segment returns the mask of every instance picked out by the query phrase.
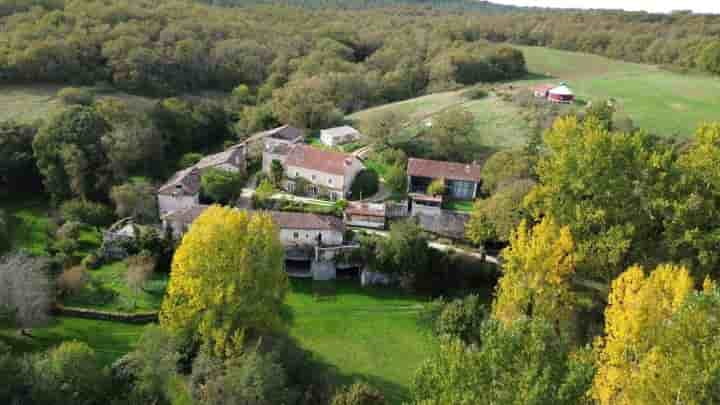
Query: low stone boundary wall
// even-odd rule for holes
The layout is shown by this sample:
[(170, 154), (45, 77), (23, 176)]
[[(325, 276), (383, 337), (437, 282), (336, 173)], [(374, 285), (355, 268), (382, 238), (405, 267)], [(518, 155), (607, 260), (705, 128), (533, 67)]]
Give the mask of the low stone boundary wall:
[(139, 324), (144, 324), (156, 322), (158, 321), (158, 312), (128, 313), (114, 312), (72, 307), (66, 307), (58, 304), (53, 311), (56, 315), (79, 318), (98, 320), (103, 320)]

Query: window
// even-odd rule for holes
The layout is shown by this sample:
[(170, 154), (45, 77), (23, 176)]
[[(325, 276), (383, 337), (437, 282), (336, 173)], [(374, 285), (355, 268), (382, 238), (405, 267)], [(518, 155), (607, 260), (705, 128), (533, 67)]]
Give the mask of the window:
[(296, 178), (297, 177), (299, 176), (299, 172), (297, 170), (295, 173)]
[(316, 180), (316, 176), (314, 173), (311, 177), (314, 182)]
[(299, 237), (299, 233), (298, 232), (294, 232), (293, 234), (293, 238), (296, 239), (300, 238)]
[(332, 178), (328, 178), (328, 184), (332, 185), (333, 183)]

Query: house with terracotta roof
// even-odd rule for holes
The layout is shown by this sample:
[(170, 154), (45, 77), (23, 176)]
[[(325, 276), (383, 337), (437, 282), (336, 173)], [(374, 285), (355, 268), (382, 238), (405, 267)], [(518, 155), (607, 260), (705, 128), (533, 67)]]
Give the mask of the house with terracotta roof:
[(407, 174), (408, 176), (408, 194), (425, 195), (428, 187), (434, 180), (441, 179), (444, 181), (446, 188), (446, 196), (452, 199), (461, 200), (471, 200), (476, 198), (479, 187), (481, 183), (481, 166), (474, 163), (470, 164), (412, 158), (408, 160)]
[[(286, 186), (289, 192), (294, 192), (301, 179), (308, 183), (304, 191), (306, 195), (327, 197), (333, 200), (345, 198), (349, 194), (352, 183), (359, 172), (365, 168), (361, 161), (353, 155), (339, 152), (319, 149), (303, 144), (296, 144), (288, 147), (287, 154), (277, 159), (283, 165), (287, 179)], [(270, 172), (269, 166), (265, 172)]]
[(210, 169), (218, 169), (233, 172), (246, 172), (246, 144), (237, 144), (222, 152), (204, 157), (195, 165), (177, 172), (163, 185), (157, 190), (158, 205), (161, 217), (175, 211), (189, 208), (199, 204), (199, 199), (202, 173)]

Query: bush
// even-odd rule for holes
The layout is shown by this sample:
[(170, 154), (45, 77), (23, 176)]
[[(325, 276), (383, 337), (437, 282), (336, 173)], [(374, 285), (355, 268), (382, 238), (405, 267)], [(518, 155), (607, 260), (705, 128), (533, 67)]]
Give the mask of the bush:
[(75, 221), (71, 220), (64, 223), (56, 232), (56, 237), (62, 239), (75, 239), (79, 238), (83, 227), (82, 223)]
[(99, 268), (102, 264), (103, 263), (101, 257), (96, 254), (92, 253), (88, 255), (82, 260), (81, 264), (85, 269), (92, 270)]
[(85, 269), (79, 265), (66, 270), (57, 278), (57, 286), (60, 295), (66, 297), (76, 294), (82, 290), (87, 281), (87, 275)]
[(489, 93), (484, 89), (480, 87), (473, 87), (468, 90), (462, 93), (462, 96), (468, 99), (473, 100), (479, 100), (488, 97)]
[(355, 383), (339, 392), (332, 400), (332, 405), (384, 405), (386, 402), (384, 397), (381, 392), (365, 383)]
[(57, 95), (63, 104), (68, 105), (79, 105), (88, 106), (93, 104), (94, 100), (94, 96), (92, 92), (86, 89), (73, 87), (66, 87), (59, 91)]
[(87, 405), (105, 403), (109, 402), (108, 397), (112, 387), (109, 375), (99, 362), (95, 353), (87, 344), (78, 342), (65, 342), (41, 355), (34, 356), (30, 361), (33, 375), (31, 386), (32, 403), (45, 404), (66, 404)]
[(369, 197), (377, 193), (379, 186), (379, 176), (373, 169), (365, 169), (357, 175), (351, 187), (351, 199), (356, 200)]
[(199, 153), (185, 153), (180, 159), (178, 165), (180, 169), (188, 168), (194, 165), (200, 161), (203, 157), (203, 155)]
[(456, 299), (445, 304), (439, 313), (434, 325), (434, 332), (439, 336), (449, 336), (459, 338), (467, 343), (479, 343), (479, 336), (481, 325), (487, 317), (487, 310), (480, 300), (478, 295), (473, 294), (461, 299)]
[(88, 224), (95, 227), (105, 227), (112, 224), (114, 217), (111, 209), (102, 204), (80, 199), (76, 199), (65, 202), (61, 205), (60, 210), (62, 217), (65, 221), (76, 221)]

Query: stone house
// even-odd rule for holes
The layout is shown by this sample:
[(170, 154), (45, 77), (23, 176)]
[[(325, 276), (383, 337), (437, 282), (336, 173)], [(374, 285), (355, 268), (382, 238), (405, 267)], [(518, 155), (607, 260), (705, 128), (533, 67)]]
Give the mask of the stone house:
[(408, 193), (413, 194), (426, 194), (426, 191), (431, 182), (437, 179), (443, 179), (446, 186), (446, 196), (452, 199), (461, 200), (472, 200), (476, 198), (479, 187), (481, 183), (481, 166), (474, 163), (469, 164), (411, 158), (408, 161), (407, 173), (408, 177)]
[(361, 137), (360, 131), (350, 126), (341, 126), (332, 128), (324, 129), (320, 131), (320, 139), (323, 144), (332, 147), (356, 141)]
[(358, 158), (350, 154), (323, 150), (304, 145), (295, 145), (289, 152), (284, 162), (285, 173), (288, 179), (286, 188), (291, 192), (295, 191), (300, 178), (309, 183), (303, 193), (312, 196), (324, 196), (334, 200), (345, 198), (349, 195), (352, 184), (355, 178), (365, 167)]
[(288, 247), (299, 246), (337, 246), (343, 244), (345, 228), (341, 219), (336, 217), (309, 213), (270, 211), (273, 220), (278, 226), (280, 230), (280, 239), (284, 246)]
[(157, 190), (158, 205), (161, 218), (174, 211), (187, 209), (199, 204), (199, 199), (202, 173), (212, 168), (234, 172), (246, 172), (246, 147), (244, 143), (233, 146), (222, 152), (207, 156), (191, 167), (178, 171), (162, 186)]

